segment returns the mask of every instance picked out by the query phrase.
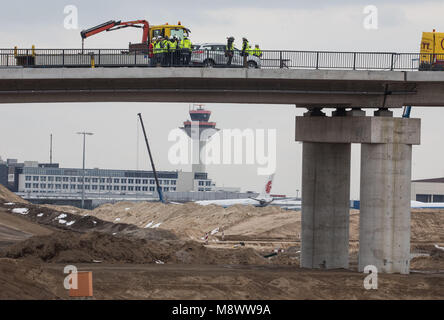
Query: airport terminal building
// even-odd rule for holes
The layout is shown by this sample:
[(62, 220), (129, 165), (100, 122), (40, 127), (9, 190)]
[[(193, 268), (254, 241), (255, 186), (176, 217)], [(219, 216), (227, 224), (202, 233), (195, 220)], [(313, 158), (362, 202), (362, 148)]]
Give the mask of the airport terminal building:
[[(85, 169), (84, 174), (82, 169), (68, 168), (61, 168), (54, 164), (50, 165), (40, 164), (36, 162), (25, 162), (23, 166), (15, 166), (14, 175), (14, 182), (10, 176), (9, 182), (15, 184), (15, 192), (26, 193), (76, 193), (81, 192), (84, 186), (86, 193), (129, 194), (146, 193), (154, 193), (156, 189), (156, 182), (152, 171), (130, 170), (92, 169)], [(159, 183), (164, 192), (171, 191), (212, 191), (213, 186), (212, 181), (208, 178), (207, 173), (195, 173), (193, 177), (192, 172), (172, 171), (160, 171), (158, 174)], [(83, 183), (83, 175), (85, 180)]]
[[(3, 162), (0, 157), (0, 183), (23, 198), (34, 203), (62, 204), (79, 206), (84, 186), (85, 202), (88, 209), (104, 203), (122, 201), (148, 201), (157, 199), (156, 182), (152, 171), (134, 170), (94, 169), (85, 169), (84, 175), (82, 169), (72, 168), (62, 168), (56, 163), (39, 163), (35, 161), (27, 161), (20, 163), (15, 159), (8, 159)], [(203, 200), (213, 200), (231, 198), (245, 198), (255, 195), (251, 192), (241, 193), (239, 188), (226, 188), (216, 187), (214, 182), (209, 178), (207, 172), (158, 171), (159, 184), (168, 200), (181, 202)]]
[(411, 200), (419, 201), (424, 202), (430, 203), (435, 202), (444, 202), (444, 177), (442, 178), (437, 178), (416, 180), (412, 181), (411, 190)]

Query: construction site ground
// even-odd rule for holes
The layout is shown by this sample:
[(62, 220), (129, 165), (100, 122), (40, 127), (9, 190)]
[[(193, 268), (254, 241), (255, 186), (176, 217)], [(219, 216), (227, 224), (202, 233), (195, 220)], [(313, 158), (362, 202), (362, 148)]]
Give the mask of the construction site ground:
[[(411, 271), (410, 275), (390, 274), (379, 274), (378, 290), (365, 290), (363, 283), (367, 275), (356, 271), (359, 245), (359, 210), (350, 210), (350, 267), (346, 270), (309, 270), (299, 268), (301, 211), (288, 211), (275, 207), (258, 208), (250, 206), (236, 206), (228, 208), (191, 204), (132, 203), (126, 202), (104, 205), (94, 210), (83, 210), (72, 207), (29, 204), (0, 186), (0, 299), (68, 299), (68, 291), (62, 286), (65, 275), (62, 271), (66, 265), (74, 265), (81, 271), (93, 271), (94, 299), (365, 299), (444, 299), (444, 210), (416, 210), (412, 212), (411, 241)], [(206, 231), (210, 234), (208, 244), (203, 243)]]

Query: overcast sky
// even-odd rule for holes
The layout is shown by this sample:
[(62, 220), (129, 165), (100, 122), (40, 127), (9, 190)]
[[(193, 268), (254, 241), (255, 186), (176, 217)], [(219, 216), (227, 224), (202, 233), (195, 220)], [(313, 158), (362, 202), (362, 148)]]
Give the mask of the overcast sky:
[[(259, 43), (263, 49), (418, 52), (422, 31), (444, 31), (444, 1), (385, 0), (369, 1), (352, 0), (330, 1), (260, 1), (240, 0), (159, 1), (58, 1), (40, 0), (26, 3), (9, 1), (4, 2), (0, 11), (0, 48), (11, 48), (16, 45), (25, 48), (35, 44), (37, 48), (78, 48), (82, 45), (79, 31), (109, 20), (123, 20), (146, 19), (152, 24), (175, 23), (179, 20), (192, 31), (190, 39), (194, 42), (224, 42), (227, 36), (233, 35), (239, 48), (241, 36), (247, 36), (251, 43)], [(60, 162), (63, 167), (81, 167), (81, 137), (74, 133), (81, 130), (93, 131), (95, 135), (87, 138), (87, 167), (125, 169), (149, 169), (146, 153), (140, 138), (139, 155), (137, 160), (137, 112), (143, 112), (158, 168), (162, 170), (181, 169), (168, 163), (167, 155), (172, 143), (167, 141), (168, 133), (188, 118), (188, 104), (136, 103), (81, 103), (75, 104), (46, 104), (0, 105), (0, 154), (2, 158), (16, 158), (23, 160), (49, 161), (49, 133), (54, 134), (54, 161)], [(277, 170), (272, 193), (295, 195), (301, 184), (301, 144), (294, 141), (294, 116), (302, 114), (303, 110), (296, 109), (294, 105), (256, 105), (206, 104), (207, 108), (213, 111), (212, 120), (216, 121), (219, 128), (277, 129)], [(422, 144), (413, 148), (413, 179), (444, 176), (443, 126), (444, 110), (439, 108), (413, 108), (412, 116), (422, 118)], [(256, 165), (208, 166), (209, 175), (221, 186), (240, 186), (244, 190), (261, 190), (265, 177), (256, 175)], [(140, 42), (141, 32), (138, 28), (100, 34), (86, 40), (86, 48), (126, 48), (129, 42)], [(359, 145), (352, 145), (352, 198), (359, 198)], [(67, 30), (63, 27), (65, 5), (75, 5), (78, 9), (79, 30)], [(362, 24), (365, 17), (363, 10), (366, 5), (375, 5), (378, 9), (378, 30), (365, 30)], [(402, 113), (398, 109), (396, 117)]]

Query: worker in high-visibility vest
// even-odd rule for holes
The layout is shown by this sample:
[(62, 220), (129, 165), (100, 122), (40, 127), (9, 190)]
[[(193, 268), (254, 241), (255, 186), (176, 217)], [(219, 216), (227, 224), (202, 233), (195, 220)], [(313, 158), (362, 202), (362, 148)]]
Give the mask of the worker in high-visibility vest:
[(160, 66), (162, 64), (162, 60), (163, 56), (162, 55), (163, 53), (161, 45), (161, 38), (159, 35), (155, 40), (154, 44), (153, 45), (153, 51), (155, 64), (156, 66)]
[(246, 67), (247, 67), (247, 58), (249, 54), (250, 49), (248, 40), (245, 37), (242, 39), (243, 41), (241, 55), (242, 57), (243, 55), (243, 66)]
[(162, 38), (161, 39), (162, 60), (162, 64), (163, 66), (167, 66), (168, 64), (168, 38), (164, 37)]
[(257, 57), (260, 58), (262, 57), (262, 53), (261, 49), (260, 49), (258, 44), (255, 44), (255, 48), (252, 50), (252, 54)]
[(172, 37), (169, 39), (167, 39), (167, 65), (170, 66), (174, 65), (175, 63), (176, 45), (176, 40)]
[(225, 57), (227, 57), (227, 65), (231, 65), (232, 59), (234, 55), (234, 42), (235, 38), (231, 36), (227, 38), (227, 44), (225, 48)]
[(192, 44), (190, 40), (189, 40), (187, 36), (183, 36), (185, 37), (180, 41), (179, 46), (182, 58), (182, 64), (186, 66), (189, 65), (189, 64), (191, 60)]

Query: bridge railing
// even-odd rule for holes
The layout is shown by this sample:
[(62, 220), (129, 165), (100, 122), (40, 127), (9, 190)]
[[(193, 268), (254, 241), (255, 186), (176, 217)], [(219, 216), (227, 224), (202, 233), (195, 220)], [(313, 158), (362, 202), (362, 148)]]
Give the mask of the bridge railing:
[(21, 67), (59, 68), (64, 67), (72, 68), (87, 67), (172, 67), (190, 66), (197, 67), (219, 67), (240, 68), (244, 67), (270, 69), (326, 69), (349, 70), (444, 70), (444, 54), (395, 53), (391, 52), (351, 52), (313, 51), (263, 50), (260, 57), (250, 54), (245, 58), (240, 51), (236, 50), (230, 60), (223, 50), (193, 50), (190, 56), (179, 51), (154, 55), (141, 51), (131, 51), (124, 49), (0, 49), (0, 68)]

